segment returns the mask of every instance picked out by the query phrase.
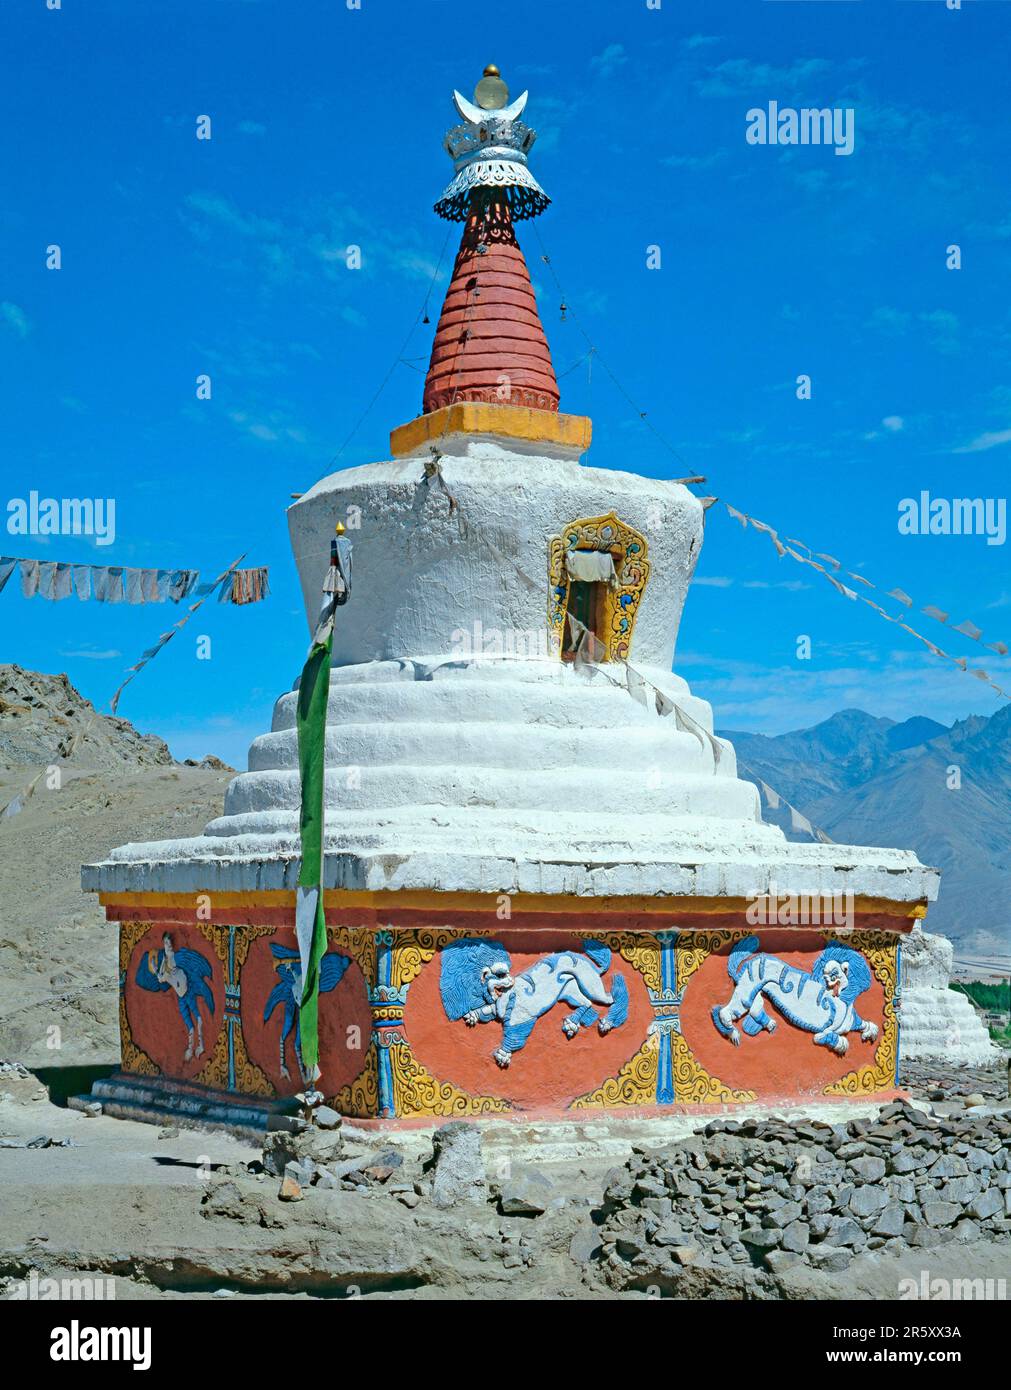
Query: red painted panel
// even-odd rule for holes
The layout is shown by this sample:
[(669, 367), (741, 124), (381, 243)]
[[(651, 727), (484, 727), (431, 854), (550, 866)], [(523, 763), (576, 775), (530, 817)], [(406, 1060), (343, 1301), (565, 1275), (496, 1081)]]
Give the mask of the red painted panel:
[[(742, 1033), (739, 1047), (718, 1032), (711, 1017), (712, 1008), (725, 1006), (733, 993), (734, 983), (726, 971), (730, 945), (709, 956), (689, 979), (681, 1009), (682, 1033), (699, 1063), (709, 1074), (738, 1089), (754, 1090), (759, 1098), (822, 1092), (827, 1085), (862, 1065), (872, 1063), (877, 1045), (862, 1041), (858, 1032), (848, 1033), (849, 1052), (841, 1058), (827, 1047), (815, 1044), (811, 1033), (786, 1021), (771, 1004), (766, 1009), (778, 1024), (775, 1033), (762, 1032), (754, 1037)], [(761, 931), (761, 950), (807, 972), (829, 939), (811, 931)], [(884, 990), (874, 976), (871, 985), (855, 1002), (856, 1011), (863, 1020), (875, 1022), (883, 1032)]]
[[(196, 927), (174, 924), (168, 927), (160, 924), (152, 926), (138, 942), (131, 955), (124, 988), (125, 1006), (132, 1039), (165, 1073), (186, 1080), (192, 1080), (207, 1065), (223, 1023), (224, 977), (221, 963), (209, 941)], [(138, 969), (145, 956), (153, 973), (157, 972), (156, 958), (162, 950), (166, 930), (177, 958), (182, 950), (194, 951), (209, 964), (208, 986), (214, 1002), (213, 1014), (205, 999), (192, 987), (186, 991), (193, 1008), (198, 1009), (203, 1029), (203, 1052), (196, 1056), (197, 1038), (194, 1026), (194, 1055), (186, 1061), (185, 1054), (189, 1045), (187, 1025), (180, 1010), (178, 997), (173, 987), (157, 990), (144, 989), (137, 981)]]
[[(644, 1042), (653, 1013), (645, 985), (639, 973), (615, 952), (604, 979), (609, 988), (615, 972), (623, 974), (629, 992), (629, 1016), (625, 1023), (602, 1038), (595, 1024), (570, 1040), (562, 1033), (561, 1021), (573, 1011), (569, 1005), (560, 1002), (538, 1020), (524, 1048), (514, 1055), (507, 1070), (499, 1067), (491, 1055), (501, 1044), (503, 1028), (496, 1020), (470, 1028), (463, 1022), (447, 1019), (439, 993), (441, 961), (438, 953), (409, 986), (405, 1016), (406, 1031), (415, 1057), (439, 1080), (450, 1081), (470, 1094), (493, 1094), (507, 1098), (520, 1108), (560, 1108), (613, 1076)], [(582, 949), (582, 937), (556, 933), (547, 938), (536, 934), (516, 933), (497, 937), (509, 953), (514, 977), (553, 951)]]
[[(284, 1020), (284, 1002), (275, 1007), (268, 1022), (264, 1022), (265, 1003), (282, 978), (270, 948), (273, 942), (295, 950), (295, 931), (282, 929), (270, 936), (259, 937), (252, 943), (241, 973), (241, 1021), (243, 1038), (249, 1058), (264, 1071), (280, 1095), (291, 1095), (305, 1089), (295, 1055), (295, 1028), (291, 1029), (285, 1045), (285, 1063), (290, 1074), (287, 1079), (281, 1074), (280, 1041)], [(319, 996), (319, 1024), (321, 1083), (330, 1096), (361, 1074), (370, 1040), (371, 1018), (366, 985), (360, 968), (352, 958), (335, 989)]]

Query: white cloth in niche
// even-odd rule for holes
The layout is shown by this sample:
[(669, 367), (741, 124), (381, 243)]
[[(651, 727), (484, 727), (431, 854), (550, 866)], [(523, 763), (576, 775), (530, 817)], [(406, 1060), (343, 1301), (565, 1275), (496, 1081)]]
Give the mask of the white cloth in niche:
[(591, 551), (569, 550), (565, 556), (566, 569), (571, 579), (583, 582), (604, 582), (614, 585), (617, 581), (612, 555), (607, 551)]

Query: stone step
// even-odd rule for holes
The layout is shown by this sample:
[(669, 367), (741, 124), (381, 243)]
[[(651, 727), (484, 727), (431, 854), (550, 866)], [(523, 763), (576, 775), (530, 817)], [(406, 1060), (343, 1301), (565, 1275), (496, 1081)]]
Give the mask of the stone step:
[(70, 1108), (85, 1110), (90, 1103), (99, 1102), (105, 1115), (161, 1125), (170, 1124), (188, 1128), (224, 1129), (256, 1143), (267, 1130), (299, 1128), (300, 1122), (292, 1112), (298, 1104), (290, 1099), (258, 1102), (231, 1096), (226, 1092), (206, 1091), (153, 1078), (145, 1079), (119, 1073), (95, 1082), (89, 1095), (68, 1098)]

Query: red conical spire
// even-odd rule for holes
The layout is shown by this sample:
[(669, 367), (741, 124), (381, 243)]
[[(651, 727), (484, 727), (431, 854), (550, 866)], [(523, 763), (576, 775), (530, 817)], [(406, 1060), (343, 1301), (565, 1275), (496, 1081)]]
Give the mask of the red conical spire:
[(424, 391), (423, 410), (426, 414), (459, 401), (476, 401), (558, 411), (559, 391), (524, 256), (516, 240), (511, 212), (503, 190), (485, 187), (474, 189), (458, 254), (437, 327)]

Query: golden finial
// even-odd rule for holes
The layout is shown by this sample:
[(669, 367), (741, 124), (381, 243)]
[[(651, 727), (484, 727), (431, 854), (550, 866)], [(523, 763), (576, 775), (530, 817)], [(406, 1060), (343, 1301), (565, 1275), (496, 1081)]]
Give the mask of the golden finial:
[(335, 526), (335, 534), (339, 536), (345, 534), (345, 528), (342, 522), (338, 520)]
[(476, 86), (474, 93), (474, 102), (483, 110), (498, 110), (505, 107), (509, 100), (509, 92), (506, 84), (502, 81), (498, 67), (494, 64), (489, 64), (485, 67), (483, 76)]

